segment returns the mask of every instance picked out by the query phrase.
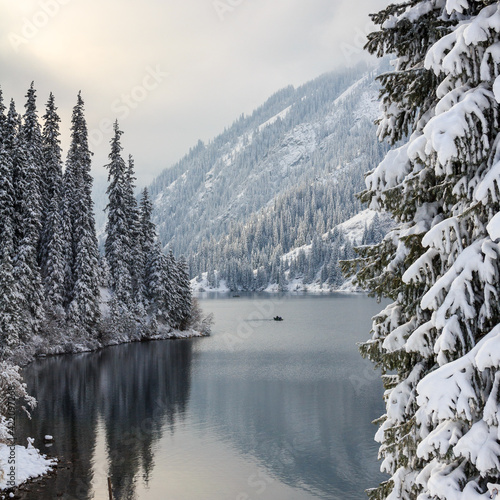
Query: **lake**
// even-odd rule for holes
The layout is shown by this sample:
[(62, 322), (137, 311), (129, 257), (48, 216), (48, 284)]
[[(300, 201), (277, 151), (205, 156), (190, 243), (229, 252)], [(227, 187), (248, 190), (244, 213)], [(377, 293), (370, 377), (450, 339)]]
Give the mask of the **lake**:
[[(205, 293), (199, 300), (205, 313), (214, 313), (215, 323), (211, 338), (137, 343), (107, 348), (94, 353), (59, 356), (35, 361), (23, 371), (30, 393), (40, 401), (31, 421), (20, 417), (16, 431), (20, 441), (31, 435), (41, 451), (61, 458), (61, 469), (38, 491), (25, 498), (48, 499), (108, 500), (107, 477), (111, 478), (115, 500), (270, 500), (365, 499), (364, 489), (377, 485), (384, 477), (380, 474), (372, 421), (384, 412), (380, 376), (358, 353), (356, 343), (368, 338), (372, 317), (383, 307), (364, 295), (244, 295), (237, 297)], [(42, 442), (44, 434), (54, 435), (54, 444), (48, 447)], [(283, 322), (271, 321), (276, 314), (285, 318)]]

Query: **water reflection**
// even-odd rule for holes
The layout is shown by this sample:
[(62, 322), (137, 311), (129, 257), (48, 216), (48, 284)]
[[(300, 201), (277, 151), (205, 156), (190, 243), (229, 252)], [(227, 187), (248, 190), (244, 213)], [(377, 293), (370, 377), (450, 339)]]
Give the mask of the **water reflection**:
[[(336, 371), (338, 376), (325, 380), (308, 380), (291, 384), (287, 381), (263, 379), (259, 376), (259, 364), (254, 377), (230, 379), (209, 376), (193, 385), (192, 399), (198, 402), (192, 411), (199, 412), (198, 419), (209, 422), (221, 438), (229, 441), (238, 449), (239, 454), (249, 456), (264, 468), (267, 474), (292, 488), (308, 492), (316, 498), (333, 499), (365, 498), (363, 490), (380, 480), (379, 466), (376, 460), (376, 445), (373, 441), (375, 427), (370, 424), (371, 419), (381, 414), (380, 401), (373, 396), (380, 398), (381, 390), (379, 382), (375, 377), (360, 389), (345, 375), (363, 365), (357, 357), (344, 355), (340, 369)], [(289, 363), (314, 363), (306, 354), (306, 359), (298, 360), (290, 359)], [(266, 494), (263, 498), (289, 498), (283, 493), (281, 497), (276, 492), (272, 497)], [(267, 364), (265, 356), (261, 363)]]
[[(50, 453), (60, 457), (68, 469), (60, 470), (58, 474), (36, 498), (52, 500), (64, 492), (65, 498), (83, 500), (93, 498), (93, 486), (102, 489), (108, 475), (112, 480), (114, 494), (117, 499), (135, 499), (135, 478), (141, 474), (147, 482), (154, 465), (154, 444), (160, 439), (165, 428), (173, 427), (177, 418), (183, 418), (189, 397), (192, 343), (182, 341), (133, 344), (106, 349), (92, 354), (56, 357), (34, 363), (25, 370), (28, 389), (39, 401), (36, 416), (31, 422), (21, 418), (18, 430), (18, 436), (36, 436), (38, 445), (45, 434), (54, 435), (54, 446), (50, 448)], [(104, 427), (107, 446), (104, 454), (96, 452), (97, 428)]]
[[(19, 419), (18, 437), (34, 436), (41, 450), (61, 458), (63, 469), (47, 481), (46, 487), (27, 496), (34, 499), (107, 500), (107, 476), (111, 477), (115, 500), (248, 500), (256, 498), (277, 500), (365, 499), (364, 489), (380, 482), (371, 420), (382, 414), (381, 383), (368, 364), (359, 357), (355, 345), (368, 329), (370, 317), (381, 307), (365, 297), (292, 300), (281, 304), (278, 312), (286, 318), (284, 323), (262, 322), (245, 341), (230, 349), (223, 339), (226, 332), (234, 332), (238, 322), (256, 307), (252, 299), (205, 301), (205, 310), (216, 313), (216, 330), (211, 338), (186, 341), (169, 341), (124, 345), (85, 355), (56, 357), (38, 361), (24, 370), (29, 390), (39, 401), (34, 420)], [(41, 444), (44, 434), (54, 435), (54, 445), (49, 450)]]

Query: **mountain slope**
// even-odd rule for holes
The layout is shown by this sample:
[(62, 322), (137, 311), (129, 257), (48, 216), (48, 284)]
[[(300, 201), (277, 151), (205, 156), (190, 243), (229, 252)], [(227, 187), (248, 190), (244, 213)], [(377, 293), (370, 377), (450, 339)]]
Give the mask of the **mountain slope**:
[[(296, 89), (288, 87), (278, 92), (248, 118), (243, 116), (207, 146), (200, 142), (182, 160), (159, 176), (150, 188), (155, 204), (155, 219), (162, 241), (177, 253), (188, 255), (192, 275), (218, 270), (234, 289), (262, 288), (265, 282), (274, 281), (279, 272), (276, 266), (282, 255), (297, 247), (310, 243), (316, 235), (322, 235), (360, 211), (361, 207), (354, 194), (363, 188), (363, 175), (381, 159), (387, 148), (377, 142), (373, 122), (378, 110), (378, 86), (373, 79), (381, 70), (362, 66), (342, 72), (324, 75)], [(259, 284), (254, 281), (258, 269), (262, 267)]]

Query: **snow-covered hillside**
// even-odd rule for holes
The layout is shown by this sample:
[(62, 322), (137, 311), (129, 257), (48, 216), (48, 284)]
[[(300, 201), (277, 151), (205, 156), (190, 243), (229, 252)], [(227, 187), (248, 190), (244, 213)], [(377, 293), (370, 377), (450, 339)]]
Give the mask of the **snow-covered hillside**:
[[(290, 270), (294, 262), (299, 261), (301, 253), (309, 259), (314, 250), (314, 243), (295, 248), (281, 257), (281, 261), (287, 269), (284, 273), (286, 283), (270, 283), (263, 289), (268, 292), (287, 291), (291, 292), (304, 291), (315, 293), (338, 291), (359, 291), (350, 278), (342, 279), (335, 283), (330, 283), (321, 279), (322, 269), (324, 262), (319, 267), (312, 280), (307, 280), (305, 274), (290, 275)], [(366, 209), (344, 222), (337, 225), (335, 229), (326, 233), (321, 236), (322, 246), (334, 248), (339, 239), (333, 235), (340, 235), (342, 241), (341, 245), (343, 252), (347, 247), (351, 248), (363, 244), (370, 228), (377, 226), (380, 231), (380, 235), (386, 233), (394, 224), (388, 216), (383, 216), (372, 210)], [(220, 292), (227, 292), (232, 291), (225, 279), (219, 279), (220, 274), (217, 270), (211, 280), (208, 273), (206, 272), (190, 280), (193, 292), (213, 291)], [(256, 278), (258, 270), (254, 269), (253, 273)]]
[[(366, 66), (322, 76), (296, 89), (289, 87), (278, 92), (250, 116), (243, 116), (222, 134), (206, 145), (200, 142), (177, 164), (163, 172), (150, 187), (155, 203), (155, 219), (162, 243), (188, 258), (192, 276), (206, 274), (207, 283), (216, 286), (216, 270), (230, 289), (262, 288), (277, 281), (281, 257), (296, 248), (312, 245), (313, 239), (331, 230), (363, 209), (355, 196), (364, 187), (364, 174), (380, 161), (387, 147), (377, 142), (373, 121), (378, 112), (378, 85), (374, 79), (381, 69)], [(256, 285), (252, 276), (256, 269), (259, 275)], [(309, 281), (314, 274), (312, 269), (308, 271)]]

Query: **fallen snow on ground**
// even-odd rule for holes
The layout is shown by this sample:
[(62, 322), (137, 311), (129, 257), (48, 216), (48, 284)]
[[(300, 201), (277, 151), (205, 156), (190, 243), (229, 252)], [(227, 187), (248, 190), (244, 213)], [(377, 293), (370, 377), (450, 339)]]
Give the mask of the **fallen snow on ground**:
[[(12, 447), (0, 443), (0, 490), (10, 489), (14, 486), (18, 486), (26, 481), (43, 475), (50, 471), (56, 463), (56, 459), (49, 459), (32, 446), (33, 445), (29, 442), (27, 447), (16, 445)], [(9, 460), (14, 460), (15, 464), (9, 464)]]
[(209, 285), (208, 280), (208, 273), (206, 272), (202, 274), (201, 282), (196, 278), (191, 279), (191, 288), (193, 292), (205, 292), (205, 291), (225, 293), (231, 291), (227, 285), (225, 280), (220, 280), (218, 287), (213, 287)]
[(292, 106), (290, 105), (282, 111), (271, 118), (259, 126), (258, 129), (260, 131), (267, 126), (271, 125), (277, 121), (279, 119), (284, 119), (289, 112)]
[(321, 284), (319, 279), (309, 284), (304, 284), (303, 279), (299, 277), (292, 280), (286, 285), (285, 290), (280, 290), (278, 284), (271, 284), (264, 290), (265, 292), (274, 293), (282, 291), (291, 292), (306, 292), (312, 294), (332, 293), (334, 292), (353, 293), (364, 292), (360, 287), (353, 284), (353, 278), (350, 278), (343, 283), (339, 288), (332, 288), (326, 283)]
[(182, 331), (178, 330), (172, 330), (166, 331), (168, 330), (161, 331), (156, 335), (149, 337), (148, 336), (148, 340), (156, 340), (179, 339), (183, 339), (197, 337), (202, 337), (207, 335), (205, 334), (191, 329)]
[(348, 220), (338, 225), (338, 226), (344, 233), (353, 245), (360, 245), (362, 241), (363, 235), (366, 227), (372, 224), (375, 216), (378, 213), (379, 217), (382, 217), (380, 213), (370, 209), (365, 209)]
[(380, 114), (380, 103), (378, 97), (378, 90), (373, 84), (372, 92), (366, 92), (362, 93), (359, 99), (357, 107), (355, 111), (354, 110), (354, 115), (358, 121), (365, 119), (367, 119), (372, 122), (376, 120)]

